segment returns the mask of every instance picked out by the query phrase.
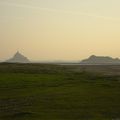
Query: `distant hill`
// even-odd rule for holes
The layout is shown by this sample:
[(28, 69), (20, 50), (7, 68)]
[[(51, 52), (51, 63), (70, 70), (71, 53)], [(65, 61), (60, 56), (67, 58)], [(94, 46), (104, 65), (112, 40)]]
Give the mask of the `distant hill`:
[(30, 63), (30, 60), (26, 57), (21, 54), (22, 53), (17, 52), (12, 58), (5, 61), (5, 62), (10, 63)]
[(97, 56), (93, 55), (88, 58), (81, 61), (80, 64), (93, 64), (91, 65), (98, 64), (120, 64), (120, 59), (116, 58), (114, 58), (106, 56)]

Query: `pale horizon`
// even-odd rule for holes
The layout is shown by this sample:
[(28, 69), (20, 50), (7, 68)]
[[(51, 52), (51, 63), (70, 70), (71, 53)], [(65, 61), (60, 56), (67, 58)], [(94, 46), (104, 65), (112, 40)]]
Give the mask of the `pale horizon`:
[(52, 61), (56, 60), (73, 61), (78, 61), (87, 58), (91, 55), (104, 56), (110, 56), (114, 58), (120, 58), (120, 52), (119, 54), (120, 48), (119, 46), (120, 42), (120, 36), (119, 32), (120, 26), (120, 13), (119, 15), (120, 7), (120, 1), (118, 0), (70, 0), (17, 0), (19, 1), (13, 0), (0, 0), (0, 29), (1, 33), (0, 38), (0, 61), (8, 59), (11, 57), (19, 50), (20, 52), (31, 60), (36, 61)]

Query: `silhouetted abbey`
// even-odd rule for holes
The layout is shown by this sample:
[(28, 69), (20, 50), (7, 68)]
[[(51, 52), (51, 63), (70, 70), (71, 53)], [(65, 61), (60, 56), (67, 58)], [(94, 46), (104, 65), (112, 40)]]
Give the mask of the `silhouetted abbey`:
[(30, 60), (26, 57), (21, 54), (22, 53), (17, 52), (12, 58), (7, 60), (6, 62), (9, 63), (30, 63)]

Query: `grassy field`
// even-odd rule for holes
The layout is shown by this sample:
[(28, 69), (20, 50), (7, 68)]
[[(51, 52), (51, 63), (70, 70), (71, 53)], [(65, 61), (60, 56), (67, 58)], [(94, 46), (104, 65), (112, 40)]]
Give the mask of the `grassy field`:
[(0, 65), (0, 120), (119, 120), (120, 118), (120, 66), (70, 66), (39, 64), (10, 64), (4, 63)]

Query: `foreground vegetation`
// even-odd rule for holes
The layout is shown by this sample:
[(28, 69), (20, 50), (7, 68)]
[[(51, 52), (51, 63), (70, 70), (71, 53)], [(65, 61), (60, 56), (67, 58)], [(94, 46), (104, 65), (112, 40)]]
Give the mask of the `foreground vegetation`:
[[(9, 64), (5, 63), (0, 65), (0, 120), (113, 120), (120, 119), (120, 85), (119, 66), (104, 66), (102, 70), (102, 66), (91, 66), (91, 68), (88, 66), (66, 66), (54, 65), (32, 64)], [(112, 73), (113, 70), (113, 75)]]

